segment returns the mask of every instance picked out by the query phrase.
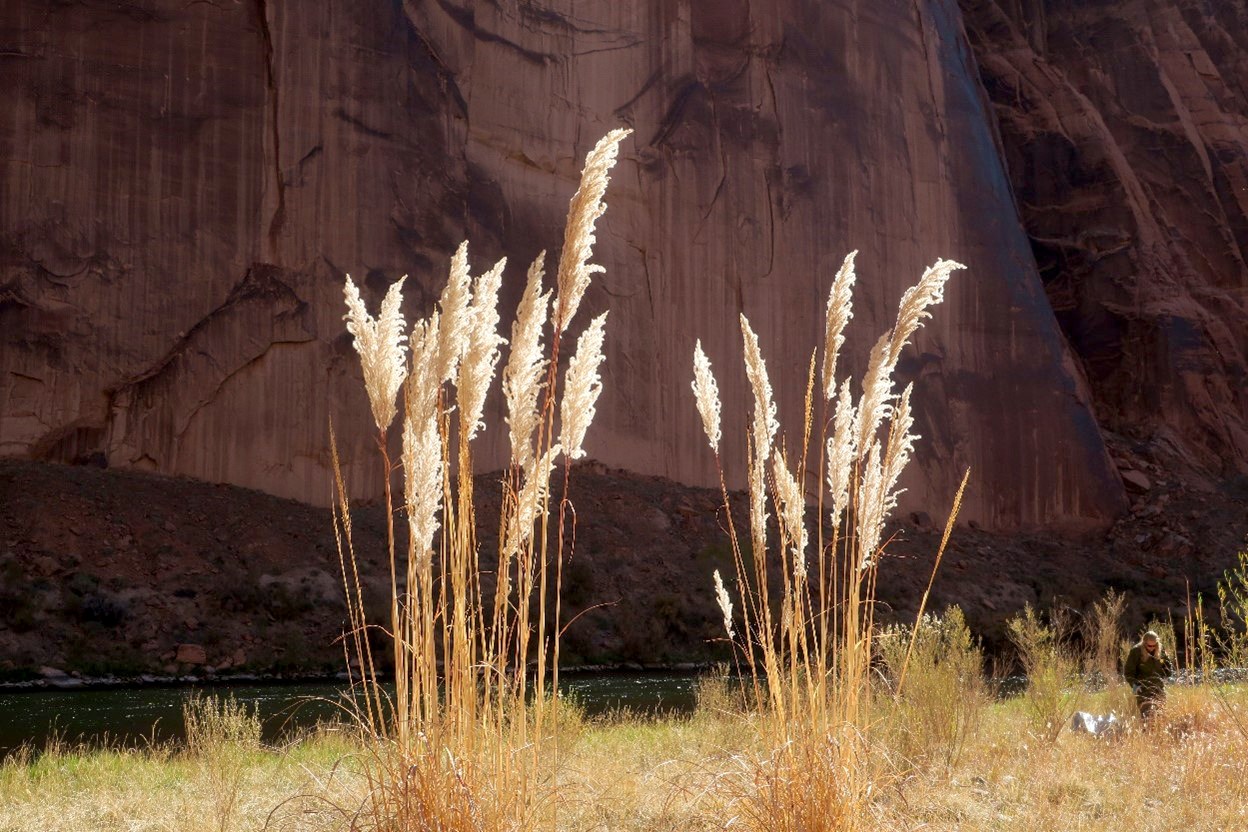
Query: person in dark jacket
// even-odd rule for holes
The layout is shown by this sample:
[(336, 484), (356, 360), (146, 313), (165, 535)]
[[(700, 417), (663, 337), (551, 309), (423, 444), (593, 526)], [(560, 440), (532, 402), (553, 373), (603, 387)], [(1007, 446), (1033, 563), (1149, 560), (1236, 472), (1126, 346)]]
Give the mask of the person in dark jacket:
[(1135, 694), (1140, 713), (1146, 723), (1150, 722), (1158, 709), (1165, 703), (1165, 680), (1171, 675), (1172, 667), (1169, 658), (1165, 653), (1156, 632), (1149, 630), (1131, 649), (1124, 664), (1123, 675)]

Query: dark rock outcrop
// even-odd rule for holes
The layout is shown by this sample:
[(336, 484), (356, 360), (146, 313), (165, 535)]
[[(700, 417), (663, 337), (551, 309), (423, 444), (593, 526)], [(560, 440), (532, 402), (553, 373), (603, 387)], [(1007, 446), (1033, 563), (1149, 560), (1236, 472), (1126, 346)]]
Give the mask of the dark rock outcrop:
[(1102, 427), (1154, 448), (1172, 475), (1218, 480), (1248, 471), (1248, 159), (1248, 4), (1240, 0), (1213, 3), (1182, 0), (1111, 2), (962, 0), (969, 34), (1000, 125), (1006, 161), (1042, 279), (1060, 325), (1087, 378)]

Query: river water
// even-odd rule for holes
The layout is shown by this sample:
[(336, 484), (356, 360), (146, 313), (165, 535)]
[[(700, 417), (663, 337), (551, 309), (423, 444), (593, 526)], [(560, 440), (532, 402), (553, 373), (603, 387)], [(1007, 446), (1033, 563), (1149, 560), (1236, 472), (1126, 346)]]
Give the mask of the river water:
[[(137, 745), (177, 741), (183, 738), (182, 705), (197, 692), (228, 696), (255, 708), (261, 718), (265, 741), (274, 742), (323, 721), (339, 719), (342, 712), (337, 706), (344, 683), (326, 681), (305, 683), (215, 684), (208, 686), (124, 687), (69, 690), (26, 690), (0, 693), (0, 757), (25, 744), (42, 749), (54, 736), (70, 743)], [(593, 715), (624, 708), (640, 712), (684, 712), (693, 709), (695, 675), (662, 672), (650, 673), (595, 673), (562, 675), (560, 688)]]

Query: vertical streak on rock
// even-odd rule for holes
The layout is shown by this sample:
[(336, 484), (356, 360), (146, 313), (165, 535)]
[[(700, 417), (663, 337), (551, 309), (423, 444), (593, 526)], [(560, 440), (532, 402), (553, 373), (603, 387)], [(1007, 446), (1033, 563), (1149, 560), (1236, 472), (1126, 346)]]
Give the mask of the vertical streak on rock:
[(274, 184), (276, 191), (276, 204), (269, 222), (267, 237), (270, 253), (265, 256), (265, 260), (276, 260), (276, 248), (277, 238), (285, 218), (285, 187), (282, 176), (280, 155), (279, 104), (278, 89), (276, 80), (274, 47), (272, 34), (268, 21), (268, 7), (267, 0), (256, 0), (257, 21), (263, 49), (265, 78), (268, 90), (267, 95), (269, 127), (272, 145)]

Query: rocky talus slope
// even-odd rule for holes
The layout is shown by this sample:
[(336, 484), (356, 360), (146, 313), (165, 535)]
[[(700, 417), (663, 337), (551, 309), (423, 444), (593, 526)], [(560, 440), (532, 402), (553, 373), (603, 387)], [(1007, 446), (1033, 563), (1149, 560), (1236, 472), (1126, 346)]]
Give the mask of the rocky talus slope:
[[(98, 676), (331, 672), (344, 668), (339, 642), (346, 612), (329, 510), (233, 486), (140, 473), (21, 461), (0, 461), (0, 682), (36, 679), (52, 670)], [(577, 519), (574, 555), (566, 567), (563, 600), (570, 626), (563, 647), (565, 664), (677, 664), (728, 660), (710, 574), (717, 568), (731, 579), (732, 564), (719, 493), (590, 463), (573, 467), (570, 492)], [(1218, 578), (1248, 534), (1248, 478), (1207, 493), (1162, 480), (1148, 461), (1132, 456), (1132, 472), (1153, 477), (1149, 491), (1135, 494), (1133, 510), (1103, 535), (1072, 542), (1044, 534), (997, 534), (969, 527), (957, 530), (933, 588), (932, 609), (958, 602), (992, 651), (1004, 648), (1004, 620), (1028, 603), (1046, 608), (1055, 603), (1080, 609), (1113, 586), (1130, 597), (1128, 627), (1180, 609), (1188, 591), (1211, 598)], [(880, 572), (881, 620), (912, 620), (930, 573), (943, 519), (916, 511), (899, 517)], [(369, 616), (382, 623), (388, 614), (384, 513), (375, 504), (356, 506), (353, 523)], [(484, 562), (497, 551), (498, 476), (485, 474), (474, 484)], [(744, 523), (745, 495), (734, 495), (734, 514)]]

